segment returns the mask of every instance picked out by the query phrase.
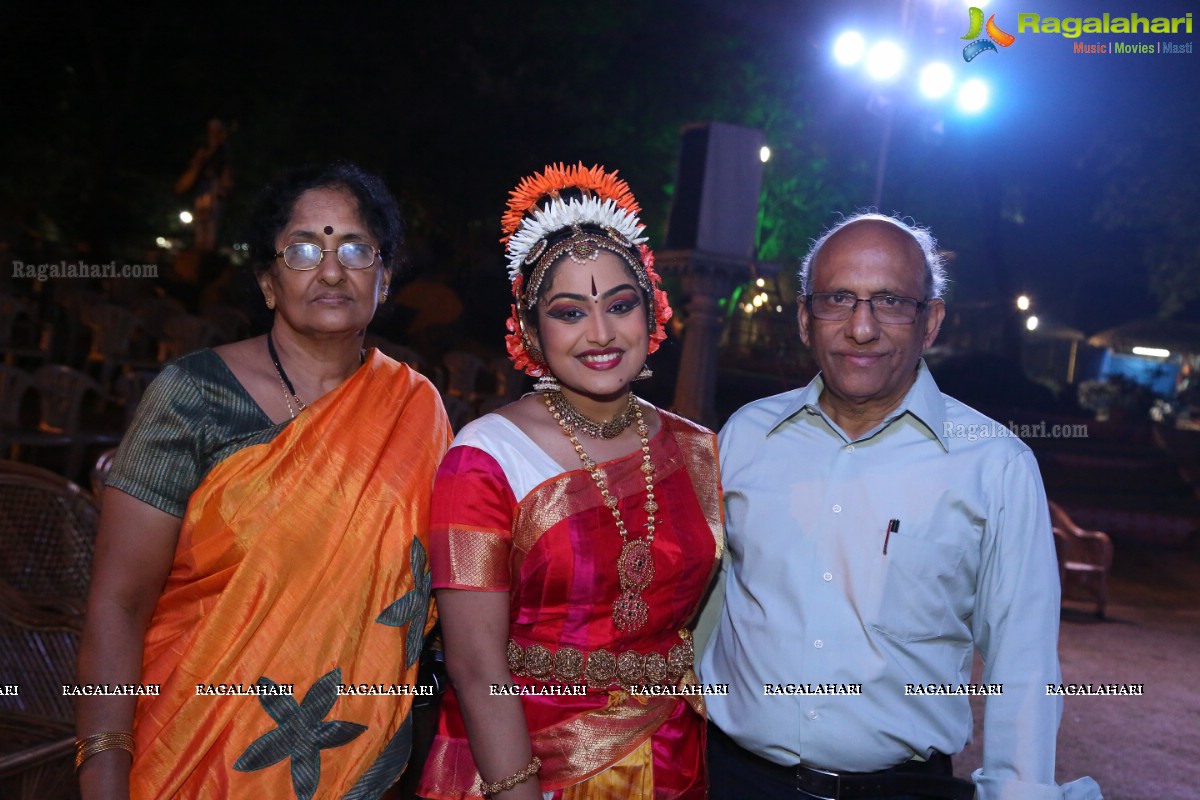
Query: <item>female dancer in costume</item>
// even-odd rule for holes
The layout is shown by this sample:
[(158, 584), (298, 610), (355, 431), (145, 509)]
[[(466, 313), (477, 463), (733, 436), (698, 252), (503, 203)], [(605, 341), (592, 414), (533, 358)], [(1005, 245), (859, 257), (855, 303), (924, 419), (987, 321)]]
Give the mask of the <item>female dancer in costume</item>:
[(439, 469), (432, 503), (431, 558), (452, 687), (444, 698), (441, 725), (426, 765), (420, 793), (433, 798), (696, 798), (705, 796), (702, 698), (686, 694), (695, 681), (689, 625), (719, 561), (723, 540), (715, 435), (633, 396), (630, 384), (648, 373), (644, 361), (666, 336), (662, 326), (671, 314), (637, 216), (639, 209), (626, 183), (600, 168), (572, 167), (553, 166), (523, 181), (512, 194), (503, 223), (514, 301), (507, 346), (517, 368), (540, 378), (533, 393), (464, 427)]

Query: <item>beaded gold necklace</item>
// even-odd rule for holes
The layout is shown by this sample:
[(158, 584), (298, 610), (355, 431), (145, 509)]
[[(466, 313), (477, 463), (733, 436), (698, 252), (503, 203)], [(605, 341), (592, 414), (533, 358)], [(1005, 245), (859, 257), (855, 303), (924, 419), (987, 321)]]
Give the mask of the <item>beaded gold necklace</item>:
[(636, 429), (639, 436), (643, 462), (640, 468), (645, 477), (647, 496), (643, 508), (647, 514), (646, 537), (630, 540), (620, 511), (618, 498), (609, 491), (606, 481), (607, 475), (586, 452), (575, 432), (575, 418), (584, 416), (559, 392), (552, 391), (544, 393), (544, 402), (565, 436), (569, 439), (585, 470), (593, 480), (612, 516), (624, 544), (617, 561), (617, 569), (622, 592), (613, 605), (612, 618), (618, 630), (629, 632), (638, 630), (646, 624), (648, 616), (648, 603), (640, 596), (654, 576), (654, 563), (651, 548), (655, 534), (657, 505), (654, 493), (655, 470), (649, 444), (649, 429), (637, 400), (630, 393), (630, 401)]

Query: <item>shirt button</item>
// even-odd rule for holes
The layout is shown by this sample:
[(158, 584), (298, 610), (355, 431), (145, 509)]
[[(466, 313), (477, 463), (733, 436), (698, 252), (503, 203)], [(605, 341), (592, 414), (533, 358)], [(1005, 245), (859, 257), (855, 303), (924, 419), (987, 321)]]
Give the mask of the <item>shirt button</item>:
[(855, 450), (855, 446), (853, 445), (848, 445), (846, 448), (847, 452), (853, 453)]
[(829, 572), (825, 572), (822, 577), (824, 581), (829, 582), (831, 581), (833, 577), (831, 573)]
[(814, 647), (819, 649), (823, 647), (823, 641), (819, 639), (814, 641)]
[(841, 508), (840, 504), (836, 504), (831, 507), (833, 508), (832, 509), (833, 513), (840, 513), (842, 510), (842, 506)]
[(816, 720), (819, 716), (818, 712), (814, 710), (810, 710), (807, 714), (807, 717), (811, 720)]

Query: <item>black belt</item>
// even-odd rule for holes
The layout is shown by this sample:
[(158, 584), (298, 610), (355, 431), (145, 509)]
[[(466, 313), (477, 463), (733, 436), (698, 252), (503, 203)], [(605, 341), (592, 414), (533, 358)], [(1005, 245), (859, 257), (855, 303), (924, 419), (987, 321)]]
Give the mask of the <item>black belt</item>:
[(726, 746), (744, 761), (761, 771), (770, 773), (782, 782), (794, 785), (796, 789), (825, 800), (858, 800), (908, 794), (955, 800), (973, 800), (975, 793), (974, 782), (953, 777), (950, 756), (936, 752), (926, 761), (908, 761), (886, 770), (867, 773), (833, 772), (800, 765), (784, 766), (763, 758), (743, 748), (716, 726), (709, 721), (708, 736), (724, 742)]

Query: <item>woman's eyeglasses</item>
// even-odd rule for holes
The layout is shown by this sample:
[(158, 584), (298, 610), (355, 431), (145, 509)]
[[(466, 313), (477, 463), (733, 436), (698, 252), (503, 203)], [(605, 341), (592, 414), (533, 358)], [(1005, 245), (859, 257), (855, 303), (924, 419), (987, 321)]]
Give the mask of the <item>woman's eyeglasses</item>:
[(373, 265), (380, 252), (369, 244), (361, 242), (344, 242), (335, 249), (323, 249), (313, 243), (297, 243), (289, 245), (275, 254), (276, 258), (282, 257), (286, 266), (293, 270), (304, 271), (313, 269), (321, 264), (325, 253), (336, 252), (339, 262), (348, 269), (355, 270), (367, 269)]

